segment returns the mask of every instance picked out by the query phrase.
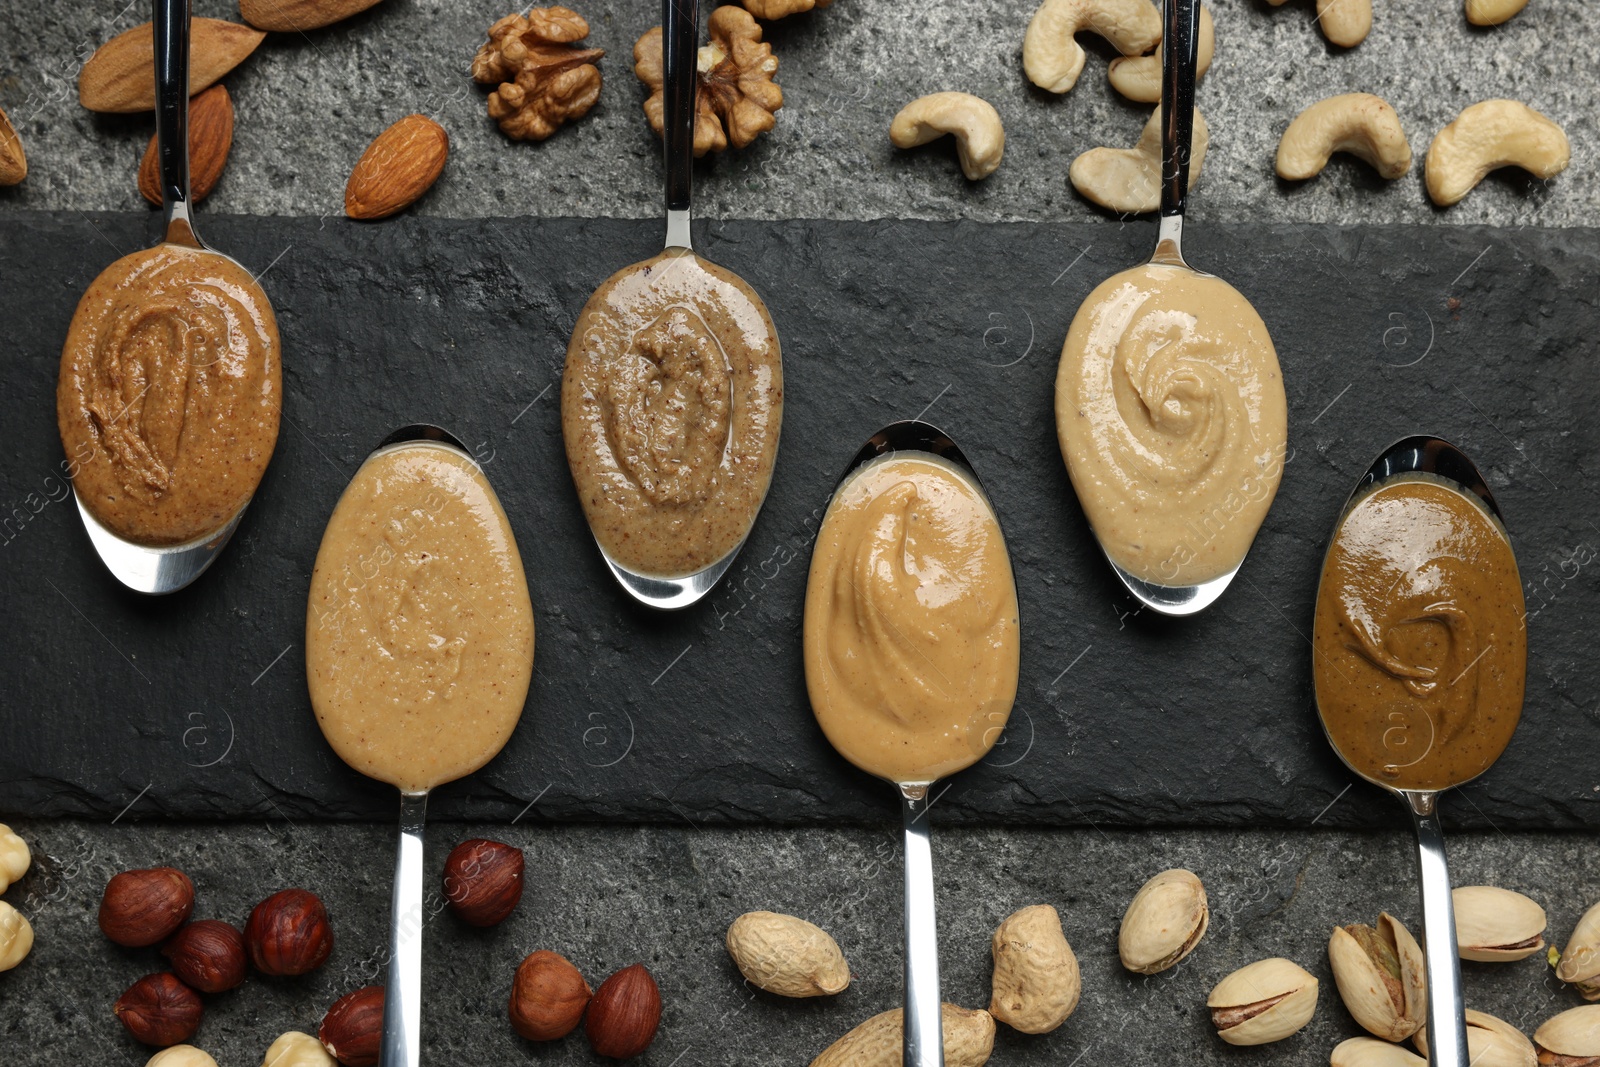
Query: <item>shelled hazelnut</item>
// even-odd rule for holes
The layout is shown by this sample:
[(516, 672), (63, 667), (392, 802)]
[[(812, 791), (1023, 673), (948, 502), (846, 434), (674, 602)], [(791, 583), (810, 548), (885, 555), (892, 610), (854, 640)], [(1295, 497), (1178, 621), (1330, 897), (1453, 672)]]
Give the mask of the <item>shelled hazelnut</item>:
[(373, 1067), (378, 1063), (382, 1036), (385, 991), (383, 986), (367, 986), (344, 995), (331, 1006), (320, 1024), (318, 1037), (324, 1048), (345, 1067)]
[(662, 1007), (658, 986), (643, 964), (634, 964), (614, 974), (603, 982), (590, 1001), (587, 1010), (586, 1033), (593, 1049), (598, 1055), (619, 1059), (627, 1059), (642, 1054), (652, 1043), (659, 1025)]
[(315, 969), (326, 961), (333, 948), (333, 936), (325, 908), (316, 895), (304, 889), (290, 888), (274, 894), (253, 908), (243, 934), (252, 964), (264, 974), (276, 976), (300, 975)]
[(576, 967), (561, 955), (547, 950), (538, 950), (527, 956), (517, 970), (508, 1007), (511, 1024), (518, 1034), (530, 1040), (545, 1041), (562, 1038), (576, 1029), (592, 996), (592, 991)]
[(115, 875), (106, 885), (98, 915), (99, 925), (104, 934), (115, 943), (128, 947), (144, 947), (164, 941), (188, 920), (193, 910), (195, 895), (193, 882), (182, 872), (168, 866), (149, 869), (131, 870)]
[(463, 842), (450, 853), (444, 866), (443, 891), (453, 911), (466, 923), (480, 927), (495, 925), (509, 916), (522, 898), (525, 863), (523, 853), (513, 846), (490, 840), (476, 839)]
[(145, 1044), (160, 1047), (175, 1045), (187, 1041), (197, 1031), (203, 1016), (203, 1006), (199, 995), (170, 973), (159, 973), (144, 976), (127, 989), (115, 1002), (114, 1013), (131, 1036)]
[(243, 936), (233, 925), (217, 920), (204, 920), (191, 923), (179, 930), (161, 949), (176, 975), (189, 986), (203, 993), (217, 993), (237, 987), (244, 981), (247, 973), (247, 955)]

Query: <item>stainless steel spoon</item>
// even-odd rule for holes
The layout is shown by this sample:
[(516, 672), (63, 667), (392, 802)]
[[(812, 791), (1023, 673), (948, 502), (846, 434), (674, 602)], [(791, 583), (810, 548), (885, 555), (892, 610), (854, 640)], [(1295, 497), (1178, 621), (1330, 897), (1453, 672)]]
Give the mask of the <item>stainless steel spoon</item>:
[[(1436, 811), (1440, 790), (1400, 789), (1360, 770), (1347, 756), (1328, 732), (1329, 743), (1353, 773), (1399, 797), (1411, 812), (1418, 844), (1418, 868), (1422, 906), (1428, 994), (1427, 1025), (1430, 1064), (1436, 1067), (1468, 1067), (1470, 1058), (1465, 1026), (1452, 896), (1442, 828)], [(1330, 550), (1347, 513), (1372, 487), (1398, 477), (1425, 475), (1448, 483), (1463, 493), (1477, 497), (1499, 522), (1500, 510), (1476, 465), (1460, 449), (1437, 437), (1415, 436), (1402, 439), (1384, 451), (1362, 476), (1346, 502), (1330, 542)], [(1476, 773), (1449, 786), (1462, 786), (1476, 777)], [(1325, 592), (1319, 587), (1319, 601)]]
[[(223, 256), (202, 242), (193, 226), (189, 198), (189, 167), (187, 130), (189, 95), (190, 0), (154, 0), (154, 56), (159, 178), (162, 192), (164, 221), (163, 243), (176, 244)], [(129, 541), (110, 531), (96, 519), (75, 490), (73, 495), (93, 547), (113, 576), (130, 589), (152, 595), (176, 592), (194, 581), (212, 564), (232, 535), (248, 505), (248, 501), (218, 528), (181, 545), (149, 546)]]

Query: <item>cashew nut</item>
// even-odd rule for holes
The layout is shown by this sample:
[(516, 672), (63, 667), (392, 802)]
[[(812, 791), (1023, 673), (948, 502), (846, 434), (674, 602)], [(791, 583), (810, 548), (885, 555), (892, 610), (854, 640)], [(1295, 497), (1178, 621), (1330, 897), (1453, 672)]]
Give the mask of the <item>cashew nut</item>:
[(1430, 197), (1441, 207), (1453, 205), (1466, 196), (1491, 170), (1510, 165), (1519, 166), (1539, 179), (1547, 179), (1563, 171), (1570, 161), (1570, 145), (1560, 125), (1525, 104), (1513, 100), (1491, 99), (1467, 107), (1435, 136), (1425, 159), (1426, 184)]
[(1465, 0), (1465, 14), (1470, 23), (1480, 26), (1493, 26), (1506, 22), (1525, 8), (1529, 0)]
[(921, 97), (905, 105), (893, 119), (890, 129), (890, 139), (898, 148), (909, 148), (924, 144), (949, 133), (956, 137), (961, 168), (968, 180), (981, 180), (994, 172), (1000, 164), (1004, 146), (1004, 133), (1000, 116), (993, 106), (979, 97), (963, 92), (940, 92)]
[[(1074, 188), (1084, 197), (1105, 208), (1125, 214), (1152, 212), (1159, 209), (1162, 143), (1159, 106), (1147, 122), (1135, 147), (1128, 149), (1097, 147), (1080, 154), (1070, 166), (1069, 177)], [(1192, 189), (1198, 181), (1209, 140), (1209, 132), (1200, 110), (1195, 108), (1188, 185)]]
[(1276, 159), (1276, 171), (1281, 178), (1298, 181), (1314, 177), (1324, 169), (1333, 153), (1346, 152), (1368, 162), (1386, 179), (1397, 179), (1409, 170), (1412, 160), (1411, 150), (1395, 110), (1378, 96), (1366, 93), (1350, 93), (1332, 96), (1307, 107), (1289, 125), (1282, 135)]
[[(1316, 0), (1317, 17), (1315, 21), (1328, 41), (1341, 47), (1350, 48), (1360, 44), (1371, 30), (1372, 14), (1371, 0)], [(1267, 0), (1273, 7), (1281, 6), (1287, 0)]]
[(1073, 88), (1081, 73), (1087, 56), (1074, 38), (1079, 31), (1094, 32), (1105, 38), (1125, 56), (1140, 56), (1149, 51), (1160, 41), (1162, 30), (1161, 17), (1151, 0), (1044, 0), (1031, 19), (1023, 42), (1023, 62), (1026, 75), (1033, 84), (1054, 93), (1064, 93)]
[[(1113, 87), (1126, 98), (1139, 102), (1158, 103), (1161, 97), (1161, 57), (1158, 46), (1156, 53), (1139, 56), (1120, 56), (1109, 63), (1108, 78)], [(1209, 7), (1203, 4), (1200, 8), (1198, 33), (1196, 77), (1203, 76), (1211, 64), (1214, 52), (1214, 27)]]

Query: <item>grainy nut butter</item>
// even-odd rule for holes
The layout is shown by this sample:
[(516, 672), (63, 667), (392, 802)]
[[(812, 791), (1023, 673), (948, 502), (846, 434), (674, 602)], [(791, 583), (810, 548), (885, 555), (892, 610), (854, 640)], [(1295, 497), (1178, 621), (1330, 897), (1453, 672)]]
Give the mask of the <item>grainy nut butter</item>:
[(861, 769), (894, 782), (929, 782), (978, 762), (996, 742), (1009, 716), (1017, 690), (1020, 648), (1017, 593), (1001, 529), (985, 497), (964, 471), (929, 454), (891, 454), (860, 467), (838, 490), (819, 531), (808, 580), (803, 639), (807, 686), (815, 716), (833, 747)]
[(360, 772), (408, 791), (424, 790), (473, 772), (501, 750), (520, 718), (532, 675), (534, 620), (523, 568), (509, 523), (480, 469), (459, 451), (427, 441), (388, 448), (368, 459), (349, 484), (329, 520), (315, 564), (306, 620), (306, 657), (309, 692), (320, 728), (339, 756)]
[(149, 545), (182, 544), (220, 528), (251, 498), (271, 457), (278, 432), (281, 401), (280, 346), (274, 315), (265, 294), (244, 269), (222, 255), (172, 244), (163, 244), (120, 258), (97, 277), (79, 301), (62, 353), (57, 392), (58, 427), (66, 453), (72, 458), (74, 489), (103, 526), (126, 540)]
[(781, 360), (776, 330), (760, 298), (737, 276), (684, 250), (674, 249), (614, 274), (592, 296), (580, 314), (569, 345), (562, 390), (563, 431), (572, 477), (594, 537), (613, 560), (636, 573), (665, 577), (690, 575), (721, 559), (740, 544), (753, 523), (769, 485), (777, 451), (783, 401)]
[(1506, 747), (1520, 717), (1525, 682), (1526, 644), (1522, 589), (1513, 550), (1501, 527), (1483, 507), (1456, 489), (1429, 478), (1386, 481), (1357, 501), (1344, 517), (1330, 546), (1321, 581), (1313, 629), (1315, 698), (1331, 743), (1357, 772), (1400, 789), (1441, 789), (1467, 780), (1486, 769)]
[(1091, 293), (1075, 315), (1064, 347), (1056, 384), (1056, 417), (1060, 447), (1083, 510), (1110, 559), (1136, 578), (1160, 585), (1181, 586), (1203, 583), (1231, 572), (1242, 562), (1276, 494), (1286, 455), (1287, 412), (1277, 355), (1263, 321), (1242, 295), (1220, 279), (1177, 267), (1147, 264), (1111, 276)]

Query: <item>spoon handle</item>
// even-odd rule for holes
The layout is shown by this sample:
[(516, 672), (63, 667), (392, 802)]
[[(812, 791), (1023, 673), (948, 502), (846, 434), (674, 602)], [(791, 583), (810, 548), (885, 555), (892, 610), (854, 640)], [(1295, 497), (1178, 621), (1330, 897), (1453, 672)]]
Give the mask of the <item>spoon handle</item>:
[(1161, 123), (1163, 140), (1160, 214), (1163, 219), (1184, 216), (1192, 142), (1194, 101), (1197, 72), (1198, 27), (1198, 0), (1164, 0), (1163, 11)]
[(905, 933), (906, 937), (904, 1007), (904, 1067), (944, 1067), (936, 921), (927, 786), (901, 786), (904, 822), (905, 874)]
[(420, 1046), (422, 940), (425, 921), (423, 894), (423, 835), (427, 798), (427, 793), (401, 793), (398, 851), (393, 889), (393, 903), (389, 968), (386, 982), (380, 1064), (384, 1067), (419, 1067)]
[(189, 95), (190, 0), (154, 0), (153, 20), (158, 172), (164, 211), (165, 240), (190, 245), (197, 244), (189, 217), (189, 197), (190, 185), (187, 130)]
[(1464, 1018), (1452, 896), (1443, 835), (1436, 807), (1436, 793), (1407, 794), (1417, 836), (1419, 878), (1423, 910), (1424, 944), (1428, 992), (1427, 1023), (1430, 1066), (1435, 1067), (1468, 1067), (1469, 1055)]
[(662, 0), (664, 103), (663, 128), (666, 205), (668, 217), (667, 247), (690, 247), (689, 219), (692, 185), (694, 131), (696, 112), (696, 61), (698, 45), (698, 0)]

